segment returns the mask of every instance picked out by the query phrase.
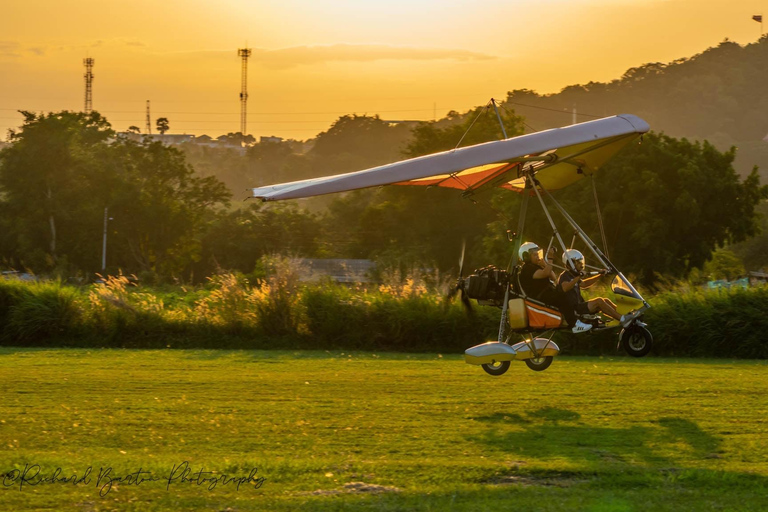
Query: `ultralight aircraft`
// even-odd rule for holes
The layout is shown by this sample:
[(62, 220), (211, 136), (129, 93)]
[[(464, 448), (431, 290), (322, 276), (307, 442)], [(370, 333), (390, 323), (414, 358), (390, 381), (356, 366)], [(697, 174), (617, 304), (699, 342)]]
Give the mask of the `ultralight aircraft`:
[[(618, 344), (631, 356), (642, 357), (651, 350), (653, 338), (640, 317), (650, 306), (598, 246), (594, 243), (550, 193), (587, 177), (591, 178), (614, 154), (649, 130), (649, 124), (634, 115), (624, 114), (515, 137), (507, 138), (502, 124), (503, 139), (410, 159), (355, 172), (254, 188), (253, 197), (266, 201), (294, 199), (386, 185), (445, 187), (461, 190), (461, 196), (468, 197), (493, 187), (500, 187), (523, 195), (517, 231), (508, 235), (517, 255), (522, 244), (528, 204), (532, 197), (539, 202), (553, 231), (548, 247), (559, 246), (564, 254), (578, 242), (593, 254), (596, 264), (586, 266), (594, 274), (598, 272), (613, 277), (611, 286), (619, 313), (631, 315), (632, 320), (624, 325), (615, 320), (607, 322), (597, 315), (583, 316), (579, 319), (590, 324), (593, 331), (621, 327)], [(462, 301), (467, 305), (470, 299), (476, 299), (480, 305), (493, 306), (502, 309), (497, 341), (480, 344), (465, 350), (465, 362), (480, 366), (490, 375), (504, 375), (513, 360), (523, 361), (534, 371), (546, 370), (560, 350), (552, 338), (556, 331), (567, 327), (558, 309), (526, 295), (519, 282), (519, 265), (507, 270), (485, 267), (464, 278), (462, 250), (459, 277), (452, 293), (460, 293)], [(559, 211), (573, 230), (573, 239), (567, 245), (552, 218), (546, 202)]]

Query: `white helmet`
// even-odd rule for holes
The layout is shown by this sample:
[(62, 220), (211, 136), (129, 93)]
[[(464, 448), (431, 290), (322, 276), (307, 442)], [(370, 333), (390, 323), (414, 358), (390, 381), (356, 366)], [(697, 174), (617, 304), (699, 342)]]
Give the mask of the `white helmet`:
[(575, 265), (577, 261), (585, 262), (585, 259), (583, 255), (580, 251), (573, 249), (569, 249), (564, 252), (562, 258), (563, 263), (566, 268), (570, 270), (576, 271), (577, 270)]
[(519, 258), (524, 262), (530, 262), (530, 251), (536, 250), (540, 250), (539, 246), (533, 242), (525, 242), (520, 246), (519, 253)]

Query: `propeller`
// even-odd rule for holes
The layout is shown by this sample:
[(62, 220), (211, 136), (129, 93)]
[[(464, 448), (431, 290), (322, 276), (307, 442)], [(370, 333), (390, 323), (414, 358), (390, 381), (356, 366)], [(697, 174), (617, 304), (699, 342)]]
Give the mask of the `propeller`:
[(473, 309), (469, 298), (466, 294), (464, 286), (465, 282), (463, 275), (465, 256), (466, 243), (463, 239), (462, 244), (461, 255), (459, 261), (459, 276), (456, 281), (455, 285), (450, 288), (445, 300), (446, 305), (455, 297), (457, 293), (460, 293), (460, 299), (465, 309), (468, 314), (473, 314)]

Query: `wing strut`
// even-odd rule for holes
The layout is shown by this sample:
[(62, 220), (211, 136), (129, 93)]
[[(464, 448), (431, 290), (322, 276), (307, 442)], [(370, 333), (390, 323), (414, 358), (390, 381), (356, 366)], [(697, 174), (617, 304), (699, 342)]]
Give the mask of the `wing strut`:
[[(517, 231), (515, 234), (513, 253), (506, 271), (510, 272), (515, 264), (523, 238), (523, 233), (525, 225), (528, 202), (531, 195), (527, 193), (524, 193), (522, 199), (520, 214)], [(530, 178), (526, 176), (525, 187), (527, 188), (532, 185)]]
[[(608, 259), (591, 239), (587, 235), (568, 213), (554, 198), (550, 193), (537, 182), (538, 187), (534, 189), (537, 193), (539, 187), (566, 220), (574, 229), (585, 244), (587, 245), (603, 267), (609, 269), (618, 274), (618, 270)], [(547, 216), (552, 226), (556, 229), (548, 212)], [(539, 195), (543, 208), (547, 211), (542, 199)], [(565, 249), (564, 244), (562, 249)], [(560, 238), (558, 233), (558, 240)]]

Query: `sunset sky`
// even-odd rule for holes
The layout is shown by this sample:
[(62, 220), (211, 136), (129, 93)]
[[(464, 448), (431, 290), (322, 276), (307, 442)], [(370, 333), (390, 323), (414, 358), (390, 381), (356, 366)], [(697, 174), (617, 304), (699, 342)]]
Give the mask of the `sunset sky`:
[(380, 114), (383, 119), (431, 119), (452, 109), (463, 111), (519, 87), (554, 93), (567, 85), (619, 78), (630, 66), (691, 56), (728, 38), (743, 45), (758, 40), (761, 27), (751, 15), (768, 13), (768, 0), (279, 0), (158, 1), (30, 0), (22, 2), (3, 1), (0, 5), (0, 140), (22, 120), (17, 111), (82, 110), (84, 101), (83, 57), (95, 58), (93, 104), (120, 131), (133, 124), (144, 130), (146, 100), (151, 100), (153, 121), (162, 116), (170, 119), (170, 132), (216, 135), (239, 131), (240, 46), (254, 49), (249, 64), (248, 132), (257, 137), (269, 135), (305, 140), (326, 129), (340, 114)]

